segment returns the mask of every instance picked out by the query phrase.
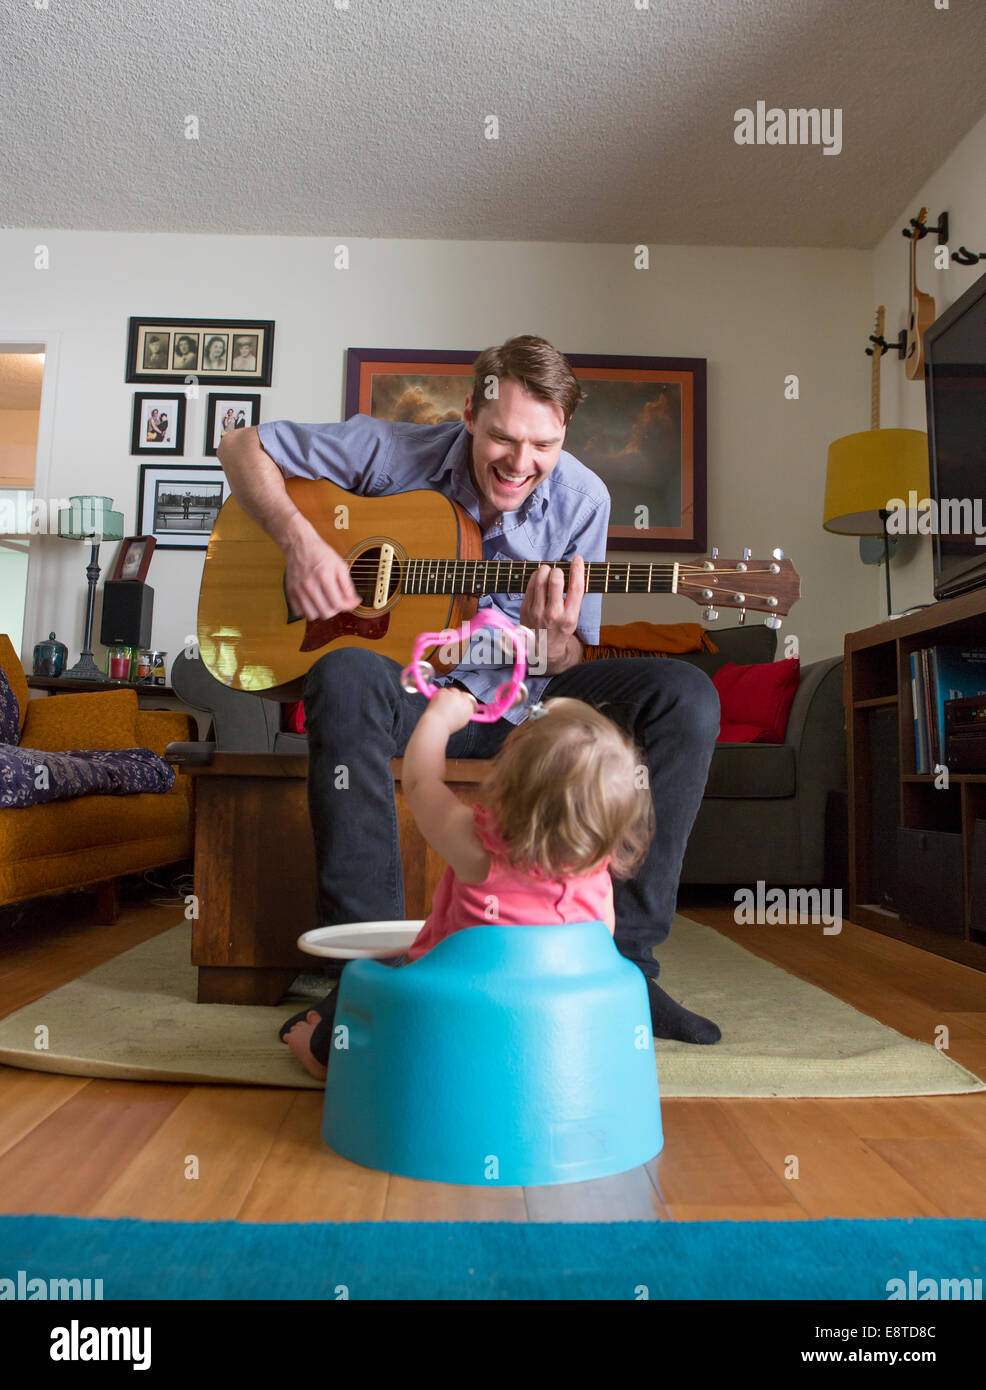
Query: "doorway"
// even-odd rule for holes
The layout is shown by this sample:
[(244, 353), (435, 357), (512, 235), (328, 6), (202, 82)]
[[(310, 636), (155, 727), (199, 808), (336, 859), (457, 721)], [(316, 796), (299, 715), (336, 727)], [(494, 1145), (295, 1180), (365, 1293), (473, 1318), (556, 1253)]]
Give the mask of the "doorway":
[(21, 652), (28, 585), (28, 564), (32, 535), (31, 518), (36, 479), (42, 391), (47, 347), (44, 342), (0, 343), (0, 632), (7, 633), (16, 651)]

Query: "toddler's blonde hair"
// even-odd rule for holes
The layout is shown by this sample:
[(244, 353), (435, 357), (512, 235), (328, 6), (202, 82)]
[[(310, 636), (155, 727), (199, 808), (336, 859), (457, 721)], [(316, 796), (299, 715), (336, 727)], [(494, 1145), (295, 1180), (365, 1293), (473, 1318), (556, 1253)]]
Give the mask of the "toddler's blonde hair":
[(645, 856), (655, 828), (647, 765), (632, 739), (613, 721), (581, 700), (557, 698), (547, 701), (545, 717), (527, 720), (510, 733), (493, 760), (479, 792), (479, 801), (494, 813), (509, 849), (507, 857), (516, 868), (539, 869), (552, 878), (585, 874), (610, 855), (610, 872), (618, 879), (630, 878)]

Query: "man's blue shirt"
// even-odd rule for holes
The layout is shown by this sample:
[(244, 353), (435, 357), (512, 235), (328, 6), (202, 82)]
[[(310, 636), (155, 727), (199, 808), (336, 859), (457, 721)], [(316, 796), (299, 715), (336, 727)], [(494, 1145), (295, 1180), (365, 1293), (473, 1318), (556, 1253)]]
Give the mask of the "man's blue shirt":
[[(435, 490), (457, 502), (480, 524), (479, 500), (468, 467), (470, 436), (463, 421), (433, 425), (388, 421), (359, 414), (342, 423), (301, 424), (285, 420), (258, 426), (260, 444), (286, 477), (323, 478), (359, 495), (377, 497), (421, 489)], [(564, 450), (553, 470), (515, 511), (503, 512), (481, 536), (484, 560), (564, 561), (578, 554), (588, 561), (604, 561), (611, 499), (601, 479)], [(472, 643), (480, 642), (489, 654), (490, 628), (474, 633), (470, 649), (453, 674), (435, 682), (444, 685), (457, 678), (483, 703), (490, 703), (510, 672), (508, 667), (472, 663)], [(585, 595), (576, 632), (586, 645), (598, 645), (601, 614), (601, 595)], [(483, 596), (478, 607), (494, 606), (512, 621), (518, 623), (523, 594)], [(551, 676), (528, 675), (526, 681), (531, 702), (538, 700)], [(504, 716), (512, 723), (521, 723), (528, 712), (516, 708)]]

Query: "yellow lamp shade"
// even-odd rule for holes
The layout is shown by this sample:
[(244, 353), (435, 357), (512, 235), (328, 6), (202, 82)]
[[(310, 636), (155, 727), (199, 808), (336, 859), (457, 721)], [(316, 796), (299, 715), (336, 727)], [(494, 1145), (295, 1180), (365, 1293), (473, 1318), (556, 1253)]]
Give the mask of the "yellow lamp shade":
[(841, 534), (866, 535), (882, 534), (884, 527), (880, 515), (893, 498), (907, 503), (908, 491), (916, 491), (919, 502), (928, 497), (930, 481), (927, 435), (921, 431), (891, 428), (870, 430), (842, 437), (829, 445), (823, 521), (824, 529)]

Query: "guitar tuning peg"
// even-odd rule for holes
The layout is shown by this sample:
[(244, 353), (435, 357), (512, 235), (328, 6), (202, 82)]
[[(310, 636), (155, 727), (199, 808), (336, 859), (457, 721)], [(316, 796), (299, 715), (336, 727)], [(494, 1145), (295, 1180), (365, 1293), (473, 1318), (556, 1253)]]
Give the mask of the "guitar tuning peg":
[(741, 607), (738, 611), (738, 616), (737, 620), (739, 625), (744, 625), (746, 620), (746, 609)]
[(719, 554), (719, 549), (717, 546), (713, 546), (710, 551), (710, 555), (712, 559), (717, 559)]
[(710, 606), (704, 609), (703, 616), (706, 622), (714, 622), (718, 620), (719, 616), (718, 610)]
[(782, 619), (772, 613), (765, 618), (764, 625), (772, 630), (776, 630), (780, 628), (782, 624)]
[(743, 554), (743, 561), (749, 561), (752, 556), (752, 550), (748, 547), (744, 547)]
[(772, 551), (772, 557), (776, 560), (783, 560), (785, 557), (784, 550), (777, 548)]

